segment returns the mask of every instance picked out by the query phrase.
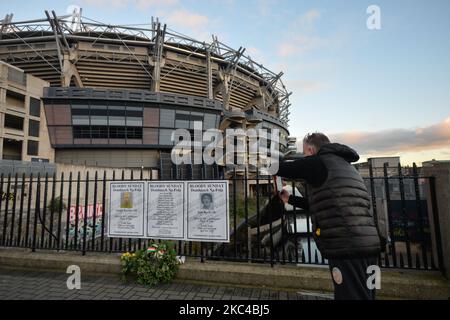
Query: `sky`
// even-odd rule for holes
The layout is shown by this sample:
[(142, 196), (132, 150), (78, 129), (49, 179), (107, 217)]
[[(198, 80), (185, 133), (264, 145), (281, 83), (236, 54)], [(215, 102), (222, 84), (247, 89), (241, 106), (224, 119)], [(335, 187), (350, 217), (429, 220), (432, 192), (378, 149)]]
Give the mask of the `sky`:
[[(210, 41), (212, 33), (226, 44), (236, 49), (242, 46), (251, 57), (276, 73), (283, 72), (283, 80), (288, 90), (292, 91), (289, 130), (300, 142), (305, 133), (318, 131), (326, 133), (333, 141), (350, 145), (361, 154), (361, 160), (373, 156), (400, 156), (403, 164), (433, 159), (450, 159), (450, 18), (450, 1), (364, 0), (333, 1), (325, 0), (136, 0), (4, 1), (0, 2), (0, 15), (14, 13), (14, 21), (45, 17), (44, 10), (55, 10), (58, 15), (64, 15), (72, 5), (82, 7), (84, 17), (110, 24), (149, 24), (152, 16), (157, 17), (171, 29), (201, 40)], [(368, 29), (367, 20), (373, 19), (373, 12), (366, 10), (372, 5), (379, 7), (379, 29)]]

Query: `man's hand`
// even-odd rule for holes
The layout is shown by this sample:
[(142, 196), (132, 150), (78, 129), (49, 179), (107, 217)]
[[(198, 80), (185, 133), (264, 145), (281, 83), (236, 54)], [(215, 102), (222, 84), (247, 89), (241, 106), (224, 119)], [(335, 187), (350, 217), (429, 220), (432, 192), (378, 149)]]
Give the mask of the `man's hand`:
[(288, 191), (284, 189), (280, 192), (279, 196), (281, 200), (285, 203), (289, 203), (288, 202), (290, 195)]

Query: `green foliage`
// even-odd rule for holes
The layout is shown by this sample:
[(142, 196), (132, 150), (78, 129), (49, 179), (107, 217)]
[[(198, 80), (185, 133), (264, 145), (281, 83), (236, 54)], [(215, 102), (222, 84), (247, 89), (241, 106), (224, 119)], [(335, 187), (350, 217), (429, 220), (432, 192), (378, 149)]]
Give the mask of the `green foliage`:
[(7, 199), (11, 201), (12, 200), (14, 200), (15, 196), (15, 194), (10, 192), (11, 193), (2, 192), (2, 200), (6, 200)]
[(122, 273), (125, 279), (128, 276), (134, 276), (139, 284), (154, 286), (160, 283), (168, 283), (174, 278), (178, 270), (178, 262), (175, 251), (169, 243), (165, 242), (163, 243), (152, 243), (147, 249), (135, 251), (137, 253), (125, 253), (121, 256), (122, 268)]
[[(52, 200), (50, 200), (50, 202), (47, 207), (47, 208), (50, 212), (59, 213), (61, 209), (63, 211), (67, 209), (67, 207), (65, 203), (60, 201), (60, 196), (56, 197)], [(62, 204), (62, 209), (60, 206), (61, 202)]]
[[(257, 202), (256, 197), (252, 198), (253, 197), (248, 197), (246, 201), (243, 197), (239, 196), (236, 199), (236, 213), (237, 223), (238, 225), (241, 221), (245, 220), (245, 215), (246, 209), (245, 211), (246, 202), (247, 204), (248, 216), (250, 217), (255, 214), (256, 214)], [(229, 201), (230, 215), (230, 225), (231, 227), (234, 223), (234, 201), (231, 196)], [(264, 207), (264, 198), (260, 199), (260, 209)]]

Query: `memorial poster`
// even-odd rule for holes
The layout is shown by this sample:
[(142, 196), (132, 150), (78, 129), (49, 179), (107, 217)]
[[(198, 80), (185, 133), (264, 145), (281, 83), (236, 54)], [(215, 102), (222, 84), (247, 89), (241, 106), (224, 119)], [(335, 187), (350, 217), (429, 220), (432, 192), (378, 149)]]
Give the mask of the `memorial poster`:
[(148, 206), (147, 207), (147, 237), (158, 239), (175, 239), (184, 240), (184, 182), (156, 182), (148, 182), (147, 199)]
[(122, 237), (144, 237), (144, 224), (145, 218), (144, 214), (145, 200), (145, 192), (144, 194), (145, 183), (138, 181), (119, 182), (111, 182), (109, 185), (110, 194), (109, 203), (109, 208), (108, 231), (109, 236)]
[(220, 242), (229, 242), (229, 232), (228, 181), (222, 180), (210, 181), (118, 181), (110, 182), (109, 187), (108, 233), (108, 237), (141, 238), (195, 241)]
[(193, 181), (187, 183), (187, 240), (219, 242), (229, 242), (228, 201), (228, 182), (224, 181)]

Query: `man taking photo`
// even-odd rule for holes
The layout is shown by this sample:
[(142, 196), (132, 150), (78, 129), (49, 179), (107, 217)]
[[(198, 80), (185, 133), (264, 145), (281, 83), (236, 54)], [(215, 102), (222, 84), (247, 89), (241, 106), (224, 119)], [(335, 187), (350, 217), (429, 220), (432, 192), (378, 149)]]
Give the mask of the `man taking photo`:
[(350, 147), (336, 143), (331, 143), (327, 136), (321, 133), (307, 134), (303, 141), (303, 152), (305, 157), (298, 160), (281, 162), (277, 176), (293, 179), (302, 179), (306, 181), (308, 192), (308, 199), (291, 195), (286, 191), (281, 192), (280, 197), (284, 202), (310, 211), (315, 241), (323, 257), (328, 259), (334, 285), (335, 300), (350, 299), (360, 299), (371, 300), (375, 298), (375, 290), (367, 287), (367, 268), (372, 265), (377, 265), (377, 258), (380, 252), (380, 238), (370, 206), (370, 199), (363, 180), (351, 163), (359, 160), (359, 155)]

